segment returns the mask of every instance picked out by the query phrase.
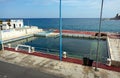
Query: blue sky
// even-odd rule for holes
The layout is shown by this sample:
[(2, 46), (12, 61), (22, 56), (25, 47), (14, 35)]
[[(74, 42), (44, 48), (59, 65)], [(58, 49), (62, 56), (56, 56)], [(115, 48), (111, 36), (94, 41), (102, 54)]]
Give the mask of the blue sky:
[[(57, 18), (59, 15), (59, 0), (0, 0), (0, 5), (1, 9), (0, 14), (0, 18)], [(62, 17), (65, 18), (97, 18), (99, 17), (100, 7), (101, 0), (62, 0)], [(116, 13), (120, 13), (120, 0), (104, 0), (104, 4), (103, 17), (114, 17)]]

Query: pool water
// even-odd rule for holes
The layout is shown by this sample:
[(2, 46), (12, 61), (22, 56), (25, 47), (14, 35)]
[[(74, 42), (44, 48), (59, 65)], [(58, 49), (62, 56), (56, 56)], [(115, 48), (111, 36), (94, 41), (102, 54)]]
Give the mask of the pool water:
[[(92, 39), (78, 38), (65, 38), (64, 36), (63, 41), (63, 51), (67, 52), (67, 56), (77, 58), (81, 58), (85, 57), (85, 56), (95, 60), (96, 54), (97, 45), (97, 41), (96, 39)], [(29, 45), (36, 48), (35, 49), (35, 50), (41, 52), (47, 53), (54, 54), (58, 55), (59, 53), (59, 38), (45, 37), (31, 37), (29, 38), (28, 38), (22, 40), (16, 41), (9, 43), (13, 46), (11, 47), (15, 47), (19, 44), (22, 44)], [(107, 45), (106, 40), (102, 40), (100, 41), (99, 54), (99, 61), (104, 62), (106, 61), (104, 60), (108, 57), (107, 50)]]

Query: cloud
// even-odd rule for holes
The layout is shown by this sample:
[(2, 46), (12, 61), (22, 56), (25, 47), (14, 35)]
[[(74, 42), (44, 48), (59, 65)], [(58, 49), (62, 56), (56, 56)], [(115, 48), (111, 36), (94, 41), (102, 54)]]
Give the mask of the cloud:
[(105, 8), (110, 10), (111, 8), (111, 10), (120, 9), (120, 0), (114, 0), (116, 1), (112, 0), (107, 0), (104, 4), (104, 6)]

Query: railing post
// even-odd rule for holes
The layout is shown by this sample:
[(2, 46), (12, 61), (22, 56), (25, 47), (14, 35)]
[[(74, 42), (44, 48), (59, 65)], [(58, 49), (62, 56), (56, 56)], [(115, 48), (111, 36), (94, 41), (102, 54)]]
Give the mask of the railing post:
[(0, 40), (2, 42), (0, 42), (2, 46), (1, 49), (2, 47), (2, 51), (4, 51), (3, 38), (2, 40), (3, 36), (2, 38), (3, 34), (2, 29), (0, 32), (1, 39)]

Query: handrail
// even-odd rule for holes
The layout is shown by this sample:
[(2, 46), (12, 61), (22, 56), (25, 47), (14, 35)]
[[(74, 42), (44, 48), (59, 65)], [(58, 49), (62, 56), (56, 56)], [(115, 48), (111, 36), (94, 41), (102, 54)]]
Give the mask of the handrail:
[(17, 45), (18, 46), (14, 49), (17, 51), (20, 46), (25, 47), (29, 48), (28, 49), (28, 53), (31, 53), (31, 46), (26, 45), (22, 45), (21, 44)]

